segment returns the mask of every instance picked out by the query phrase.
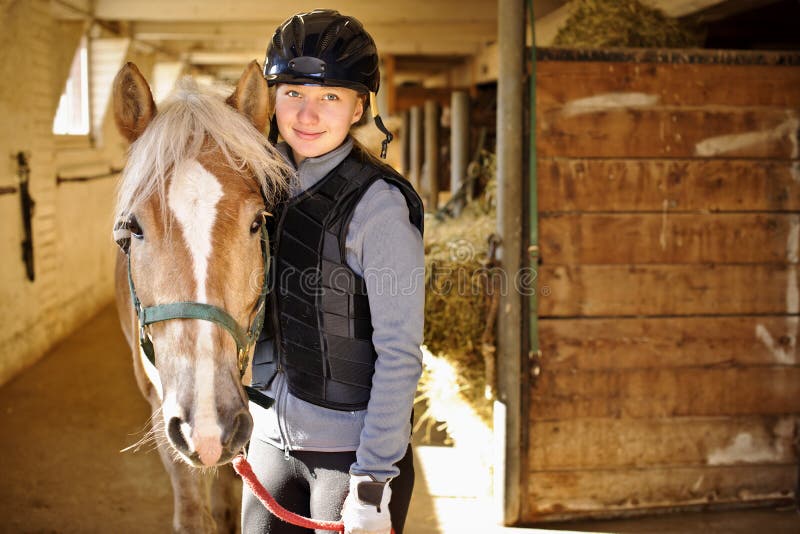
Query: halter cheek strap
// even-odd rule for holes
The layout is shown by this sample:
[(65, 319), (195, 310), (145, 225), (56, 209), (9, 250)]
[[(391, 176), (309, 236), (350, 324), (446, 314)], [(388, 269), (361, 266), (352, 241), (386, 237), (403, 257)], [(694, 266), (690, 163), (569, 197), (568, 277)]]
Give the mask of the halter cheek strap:
[[(155, 368), (155, 351), (149, 332), (149, 325), (173, 319), (194, 319), (210, 321), (219, 325), (230, 333), (237, 345), (237, 360), (240, 376), (244, 376), (249, 362), (249, 354), (259, 335), (264, 323), (269, 271), (271, 261), (265, 215), (261, 228), (261, 246), (264, 265), (264, 277), (261, 292), (254, 308), (255, 316), (249, 328), (245, 331), (228, 312), (214, 305), (196, 302), (179, 302), (143, 307), (136, 292), (131, 270), (129, 221), (119, 221), (114, 228), (114, 238), (127, 257), (127, 272), (131, 301), (138, 318), (140, 347)], [(250, 386), (243, 386), (249, 399), (265, 408), (270, 407), (275, 401)]]

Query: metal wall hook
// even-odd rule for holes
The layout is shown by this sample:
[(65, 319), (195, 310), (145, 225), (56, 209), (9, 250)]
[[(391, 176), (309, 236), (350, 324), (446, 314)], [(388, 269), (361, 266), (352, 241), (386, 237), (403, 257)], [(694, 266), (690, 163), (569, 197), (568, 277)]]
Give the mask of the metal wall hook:
[(32, 283), (35, 279), (34, 258), (32, 224), (33, 213), (35, 206), (35, 202), (30, 193), (29, 186), (30, 178), (29, 153), (24, 151), (19, 151), (15, 155), (17, 166), (17, 174), (19, 181), (19, 186), (21, 210), (25, 235), (21, 243), (22, 251), (22, 260), (25, 265), (27, 277)]

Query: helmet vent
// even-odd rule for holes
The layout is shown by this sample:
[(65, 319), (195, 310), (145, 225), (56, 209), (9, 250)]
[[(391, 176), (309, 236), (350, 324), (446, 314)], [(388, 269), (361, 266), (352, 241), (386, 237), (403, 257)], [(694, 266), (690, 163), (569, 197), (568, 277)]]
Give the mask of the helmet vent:
[(304, 42), (305, 38), (304, 23), (302, 19), (298, 16), (295, 16), (293, 22), (292, 26), (294, 41), (294, 46), (296, 55), (301, 56), (304, 54)]
[(360, 38), (353, 38), (348, 42), (346, 47), (339, 55), (337, 59), (339, 61), (343, 61), (347, 59), (352, 55), (360, 51), (368, 45), (366, 39)]
[(325, 52), (330, 44), (330, 41), (334, 38), (339, 34), (341, 28), (341, 24), (330, 24), (325, 30), (321, 36), (319, 42), (317, 46), (317, 56), (322, 56)]

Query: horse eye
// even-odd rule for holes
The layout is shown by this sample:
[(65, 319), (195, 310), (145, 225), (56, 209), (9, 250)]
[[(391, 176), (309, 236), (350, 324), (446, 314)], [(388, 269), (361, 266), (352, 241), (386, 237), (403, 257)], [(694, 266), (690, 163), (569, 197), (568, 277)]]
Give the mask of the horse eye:
[(262, 216), (260, 213), (259, 215), (252, 223), (250, 229), (251, 234), (255, 234), (258, 233), (261, 228), (262, 222)]
[(139, 239), (143, 239), (143, 231), (138, 221), (135, 216), (131, 216), (128, 223), (128, 227), (131, 233), (132, 237)]
[(256, 234), (261, 230), (262, 226), (266, 221), (266, 217), (272, 215), (268, 212), (262, 209), (256, 216), (256, 217), (251, 225), (250, 230), (251, 234)]

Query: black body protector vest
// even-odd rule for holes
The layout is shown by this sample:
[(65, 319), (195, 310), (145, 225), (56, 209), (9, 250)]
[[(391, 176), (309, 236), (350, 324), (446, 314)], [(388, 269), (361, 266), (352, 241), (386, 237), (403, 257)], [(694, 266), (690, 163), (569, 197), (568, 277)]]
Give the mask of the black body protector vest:
[[(267, 338), (273, 337), (277, 362), (285, 371), (290, 392), (305, 401), (328, 408), (348, 411), (365, 409), (369, 400), (376, 352), (371, 340), (372, 326), (365, 281), (346, 264), (345, 244), (349, 222), (360, 199), (374, 181), (382, 179), (400, 189), (408, 204), (410, 222), (423, 233), (423, 210), (420, 198), (408, 182), (389, 167), (371, 160), (355, 147), (345, 160), (310, 189), (280, 205), (269, 227), (273, 258), (271, 270), (271, 311), (266, 320)], [(276, 366), (268, 376), (274, 376)]]

